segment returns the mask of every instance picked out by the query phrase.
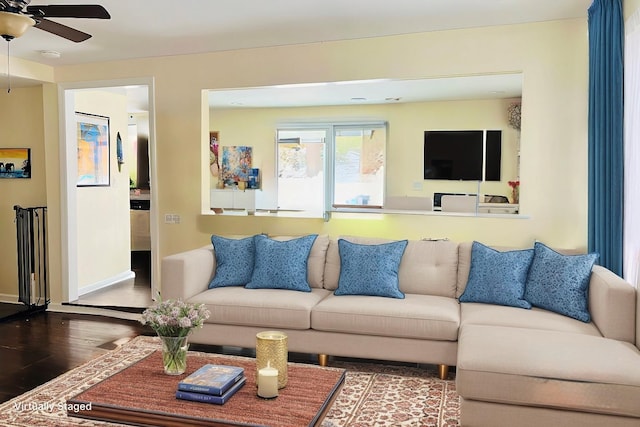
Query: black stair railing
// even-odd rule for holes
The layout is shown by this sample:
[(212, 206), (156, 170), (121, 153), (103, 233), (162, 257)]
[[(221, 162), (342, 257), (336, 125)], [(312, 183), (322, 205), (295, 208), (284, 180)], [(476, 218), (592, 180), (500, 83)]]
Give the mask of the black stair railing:
[(35, 207), (23, 208), (17, 205), (13, 207), (16, 212), (17, 245), (19, 301), (33, 309), (45, 309), (49, 303), (48, 268), (47, 229), (47, 207)]

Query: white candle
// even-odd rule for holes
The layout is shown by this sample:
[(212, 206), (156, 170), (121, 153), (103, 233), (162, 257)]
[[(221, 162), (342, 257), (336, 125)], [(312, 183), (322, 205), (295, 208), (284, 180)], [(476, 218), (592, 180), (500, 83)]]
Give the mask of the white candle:
[(273, 398), (278, 396), (278, 370), (275, 368), (273, 368), (268, 365), (267, 367), (263, 368), (258, 371), (258, 390), (257, 395), (263, 398)]

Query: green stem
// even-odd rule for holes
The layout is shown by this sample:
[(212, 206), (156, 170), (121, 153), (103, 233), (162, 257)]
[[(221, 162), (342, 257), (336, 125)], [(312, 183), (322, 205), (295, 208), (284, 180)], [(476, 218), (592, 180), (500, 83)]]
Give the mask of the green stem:
[(188, 350), (187, 336), (183, 337), (161, 337), (163, 348), (162, 354), (165, 373), (175, 375), (183, 374), (186, 369), (187, 359), (187, 348)]

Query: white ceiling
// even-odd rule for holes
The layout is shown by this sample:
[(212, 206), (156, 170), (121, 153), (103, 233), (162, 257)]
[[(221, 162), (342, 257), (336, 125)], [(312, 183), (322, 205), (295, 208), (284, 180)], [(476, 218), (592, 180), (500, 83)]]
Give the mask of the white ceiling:
[[(590, 0), (322, 0), (53, 0), (32, 0), (31, 5), (99, 3), (111, 13), (111, 20), (71, 19), (51, 19), (92, 34), (93, 38), (81, 43), (74, 43), (35, 28), (29, 29), (25, 35), (11, 42), (11, 51), (13, 56), (51, 65), (59, 65), (205, 52), (361, 38), (440, 30), (574, 18), (586, 18)], [(60, 59), (48, 59), (41, 56), (39, 51), (52, 50), (62, 53)]]
[[(586, 19), (590, 0), (321, 0), (52, 0), (32, 0), (32, 4), (73, 4), (96, 3), (103, 5), (111, 15), (111, 20), (71, 19), (51, 19), (94, 35), (85, 42), (75, 43), (35, 28), (10, 43), (11, 56), (53, 66), (137, 58), (175, 55), (373, 37), (431, 31), (576, 18)], [(322, 87), (302, 87), (304, 93), (325, 96), (338, 90), (341, 100), (317, 100), (316, 105), (354, 102), (351, 98), (365, 98), (369, 101), (375, 98), (400, 97), (406, 102), (424, 81), (382, 82), (378, 84), (326, 85)], [(242, 97), (242, 101), (226, 99), (222, 93), (213, 94), (211, 100), (227, 105), (238, 101), (247, 106), (261, 102), (269, 95), (268, 88), (260, 92), (252, 91), (259, 98), (248, 100), (248, 91), (227, 94)], [(503, 97), (509, 97), (510, 86), (496, 87), (489, 76), (480, 90), (484, 92), (504, 92)], [(291, 105), (302, 105), (301, 95), (289, 87)], [(42, 57), (41, 51), (58, 51), (61, 58), (54, 59)], [(22, 82), (15, 79), (13, 87), (34, 82)], [(437, 88), (432, 81), (427, 83), (431, 91)], [(0, 76), (0, 83), (6, 84), (5, 76)], [(460, 87), (463, 83), (447, 79)], [(277, 99), (283, 99), (280, 91)]]
[(290, 107), (365, 104), (399, 103), (424, 101), (502, 98), (513, 98), (520, 97), (522, 92), (522, 74), (496, 74), (492, 75), (406, 80), (376, 80), (287, 85), (242, 89), (212, 90), (209, 94), (209, 106), (217, 108)]

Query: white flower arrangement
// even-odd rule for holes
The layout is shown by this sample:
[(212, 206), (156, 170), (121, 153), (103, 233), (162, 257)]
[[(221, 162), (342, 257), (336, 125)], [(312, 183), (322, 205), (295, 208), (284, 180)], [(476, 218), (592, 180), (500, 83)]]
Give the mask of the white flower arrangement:
[(204, 304), (196, 304), (186, 303), (180, 300), (167, 300), (165, 301), (160, 301), (157, 305), (147, 308), (142, 314), (140, 321), (143, 325), (149, 325), (159, 336), (180, 337), (188, 336), (192, 329), (202, 327), (205, 320), (209, 318), (210, 313)]

